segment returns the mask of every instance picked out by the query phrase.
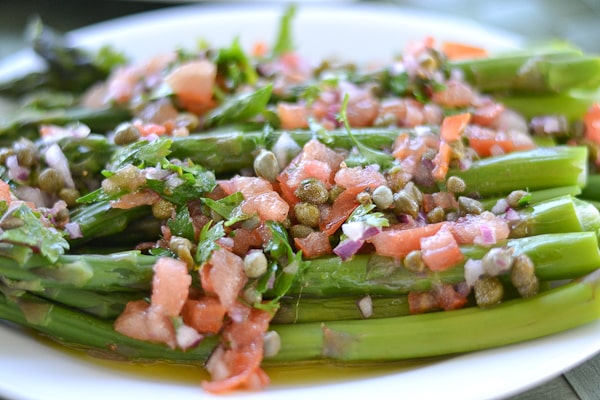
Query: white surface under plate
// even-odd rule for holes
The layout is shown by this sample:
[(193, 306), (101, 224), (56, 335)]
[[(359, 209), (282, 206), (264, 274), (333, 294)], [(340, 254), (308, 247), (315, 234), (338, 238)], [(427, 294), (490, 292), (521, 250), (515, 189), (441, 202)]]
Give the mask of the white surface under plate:
[[(417, 364), (404, 364), (373, 372), (355, 372), (351, 369), (317, 369), (313, 374), (314, 379), (294, 379), (295, 374), (305, 374), (311, 367), (274, 374), (273, 384), (264, 392), (235, 394), (224, 398), (274, 400), (353, 398), (378, 398), (429, 399), (438, 398), (483, 399), (506, 397), (546, 381), (584, 361), (600, 350), (600, 321), (560, 334), (515, 345)], [(40, 400), (44, 399), (81, 400), (138, 398), (148, 400), (158, 399), (201, 400), (214, 398), (200, 389), (200, 375), (177, 367), (174, 371), (184, 377), (158, 373), (155, 368), (121, 368), (112, 363), (99, 362), (35, 339), (18, 329), (0, 323), (0, 395), (12, 399)], [(439, 39), (457, 40), (496, 49), (518, 48), (520, 41), (518, 37), (468, 21), (388, 6), (351, 5), (337, 6), (305, 6), (301, 7), (294, 23), (294, 34), (300, 51), (315, 60), (329, 55), (360, 61), (388, 59), (403, 48), (405, 43), (431, 35)], [(253, 6), (248, 4), (216, 6), (200, 5), (179, 7), (132, 16), (92, 26), (72, 33), (72, 37), (79, 43), (94, 47), (108, 42), (138, 59), (150, 54), (175, 47), (192, 48), (201, 37), (216, 45), (228, 45), (237, 35), (246, 49), (257, 40), (272, 42), (282, 6)], [(37, 65), (30, 52), (23, 51), (0, 62), (0, 77), (4, 78)]]

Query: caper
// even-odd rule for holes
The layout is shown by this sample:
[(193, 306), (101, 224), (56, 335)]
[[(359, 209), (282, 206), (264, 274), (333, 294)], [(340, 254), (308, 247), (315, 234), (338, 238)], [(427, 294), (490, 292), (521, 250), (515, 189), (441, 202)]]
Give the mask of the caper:
[(500, 303), (504, 294), (504, 289), (502, 283), (498, 277), (491, 277), (485, 276), (480, 278), (475, 282), (474, 287), (475, 299), (478, 306), (483, 307), (489, 306)]
[(308, 178), (301, 181), (297, 189), (296, 188), (295, 194), (301, 201), (310, 203), (315, 204), (322, 204), (326, 203), (329, 199), (329, 192), (326, 187), (324, 183), (317, 179), (312, 178)]
[(267, 358), (274, 356), (280, 351), (281, 347), (281, 339), (279, 333), (273, 330), (270, 330), (264, 334), (263, 345), (263, 356)]
[(169, 242), (169, 247), (178, 257), (180, 259), (185, 262), (190, 268), (194, 266), (195, 262), (192, 254), (194, 247), (189, 239), (177, 236), (172, 236)]
[(539, 289), (539, 281), (535, 274), (535, 266), (532, 260), (525, 254), (521, 254), (515, 258), (510, 274), (511, 282), (517, 289), (522, 297), (529, 297), (538, 293)]
[(528, 194), (529, 193), (523, 190), (516, 190), (514, 191), (513, 191), (508, 195), (506, 199), (509, 206), (510, 207), (514, 209), (517, 209), (522, 207), (522, 201)]
[(170, 218), (175, 210), (175, 206), (170, 202), (166, 200), (161, 198), (156, 203), (152, 204), (151, 210), (153, 215), (156, 219), (163, 220)]
[(320, 211), (318, 207), (313, 204), (300, 202), (296, 204), (294, 208), (294, 212), (297, 220), (302, 224), (306, 225), (310, 227), (318, 227), (320, 219)]
[(16, 145), (15, 152), (19, 166), (30, 167), (34, 165), (37, 157), (37, 152), (34, 144), (27, 140), (22, 140)]
[(426, 214), (426, 218), (427, 222), (432, 223), (436, 223), (444, 221), (446, 218), (446, 213), (442, 207), (438, 206), (434, 208)]
[(391, 207), (393, 203), (393, 192), (389, 187), (385, 185), (381, 185), (376, 188), (371, 195), (373, 202), (379, 209), (383, 210), (387, 209)]
[(459, 207), (461, 211), (465, 214), (474, 214), (478, 215), (482, 213), (485, 209), (482, 203), (477, 200), (464, 196), (459, 196), (458, 201)]
[(333, 203), (337, 198), (345, 189), (342, 187), (337, 185), (333, 185), (329, 191), (329, 202)]
[(60, 173), (56, 169), (52, 168), (47, 168), (42, 171), (38, 177), (38, 185), (41, 190), (48, 193), (56, 193), (60, 191), (64, 185), (64, 180)]
[(146, 182), (146, 179), (139, 168), (131, 164), (130, 164), (119, 170), (112, 176), (103, 180), (102, 187), (105, 192), (109, 194), (115, 194), (124, 189), (131, 191), (134, 191)]
[(368, 205), (371, 204), (372, 200), (371, 196), (368, 192), (364, 191), (362, 191), (356, 195), (356, 201), (360, 204), (364, 205)]
[(80, 196), (80, 192), (76, 189), (75, 188), (71, 188), (63, 187), (59, 192), (58, 194), (60, 199), (61, 199), (67, 203), (67, 206), (72, 207), (76, 205), (77, 205), (77, 200)]
[(394, 210), (398, 215), (403, 214), (407, 214), (415, 218), (418, 216), (419, 210), (419, 203), (415, 200), (416, 199), (403, 189), (400, 191), (394, 194), (393, 198), (394, 200), (393, 204)]
[(446, 186), (448, 191), (454, 193), (463, 193), (466, 189), (466, 184), (463, 179), (460, 178), (455, 176), (452, 176), (448, 178), (446, 182)]
[(414, 272), (423, 272), (425, 269), (425, 265), (422, 259), (420, 250), (414, 250), (409, 252), (405, 258), (403, 263), (405, 268), (409, 271)]
[(279, 174), (281, 170), (277, 159), (274, 153), (265, 149), (261, 149), (260, 153), (255, 157), (253, 165), (254, 170), (256, 175), (265, 179), (270, 182), (274, 182)]
[(314, 232), (314, 230), (309, 226), (301, 224), (297, 224), (290, 227), (290, 235), (294, 238), (304, 238)]
[(188, 129), (189, 130), (193, 130), (199, 127), (199, 118), (195, 115), (191, 113), (185, 112), (181, 112), (176, 118), (176, 125), (180, 127), (184, 127)]
[(118, 126), (115, 131), (113, 140), (115, 144), (120, 145), (125, 145), (133, 143), (139, 140), (141, 136), (139, 129), (135, 125), (131, 123), (123, 123)]
[(251, 250), (244, 258), (244, 271), (246, 275), (250, 278), (257, 278), (265, 274), (268, 266), (267, 259), (263, 252), (259, 250)]

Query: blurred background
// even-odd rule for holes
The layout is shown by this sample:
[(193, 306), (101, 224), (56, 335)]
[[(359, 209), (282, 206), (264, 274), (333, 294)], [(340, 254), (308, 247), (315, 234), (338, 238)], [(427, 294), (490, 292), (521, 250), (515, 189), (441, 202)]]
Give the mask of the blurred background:
[[(474, 19), (482, 23), (517, 33), (535, 42), (558, 38), (566, 40), (589, 52), (600, 52), (600, 0), (501, 0), (400, 0), (372, 1), (362, 1), (394, 4)], [(114, 0), (18, 0), (0, 0), (0, 58), (12, 53), (25, 46), (23, 31), (28, 19), (33, 15), (39, 15), (45, 23), (59, 30), (67, 31), (120, 16), (193, 2), (193, 0), (184, 1), (168, 0), (158, 1)], [(359, 0), (329, 0), (320, 3), (356, 2)], [(209, 1), (199, 0), (198, 3), (219, 3), (219, 1)], [(299, 5), (304, 1), (298, 0)]]

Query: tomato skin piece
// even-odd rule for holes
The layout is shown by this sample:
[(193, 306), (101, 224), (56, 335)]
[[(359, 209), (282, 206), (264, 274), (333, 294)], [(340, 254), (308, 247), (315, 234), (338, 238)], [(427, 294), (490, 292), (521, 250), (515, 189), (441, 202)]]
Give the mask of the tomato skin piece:
[(356, 195), (365, 189), (356, 185), (356, 187), (347, 188), (334, 200), (332, 208), (325, 218), (321, 221), (319, 226), (320, 230), (329, 236), (333, 235), (343, 224), (351, 214), (358, 206), (359, 204), (356, 199)]
[(450, 61), (459, 60), (481, 58), (488, 58), (488, 53), (486, 49), (481, 47), (458, 42), (450, 41), (444, 41), (441, 46), (441, 50), (446, 56)]
[(219, 332), (223, 326), (223, 320), (226, 310), (217, 298), (212, 296), (203, 296), (198, 299), (188, 299), (184, 304), (181, 315), (185, 324), (195, 329), (201, 333), (211, 333), (215, 334)]
[(459, 247), (451, 231), (446, 224), (446, 227), (437, 231), (434, 235), (420, 238), (420, 243), (422, 259), (425, 265), (432, 271), (444, 271), (452, 267), (463, 260), (464, 256)]
[(600, 103), (595, 101), (588, 110), (584, 116), (585, 133), (585, 137), (590, 140), (600, 145)]
[(372, 243), (375, 247), (375, 252), (380, 255), (398, 258), (404, 258), (409, 253), (414, 250), (419, 250), (421, 246), (421, 239), (434, 234), (440, 230), (447, 222), (442, 222), (438, 223), (404, 229), (387, 229), (368, 239), (367, 242)]
[(154, 267), (154, 273), (152, 287), (151, 303), (154, 308), (160, 309), (160, 312), (170, 317), (175, 317), (179, 315), (184, 304), (189, 294), (189, 289), (192, 282), (191, 276), (188, 272), (187, 265), (182, 261), (167, 257), (161, 257), (156, 263)]
[(440, 135), (443, 140), (447, 142), (459, 140), (462, 134), (465, 130), (471, 119), (471, 113), (462, 113), (448, 116), (443, 119), (442, 124), (440, 128)]
[(332, 254), (332, 248), (329, 240), (329, 236), (324, 232), (311, 232), (307, 237), (303, 238), (294, 238), (294, 243), (302, 252), (305, 258), (314, 258), (325, 255)]

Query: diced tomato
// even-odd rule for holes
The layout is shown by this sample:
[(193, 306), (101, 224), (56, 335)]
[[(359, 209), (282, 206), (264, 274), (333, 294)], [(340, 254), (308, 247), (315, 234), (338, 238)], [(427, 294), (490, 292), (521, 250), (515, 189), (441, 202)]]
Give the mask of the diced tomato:
[(163, 135), (168, 131), (164, 125), (153, 123), (144, 123), (138, 122), (134, 124), (140, 133), (142, 137), (147, 137), (153, 135)]
[(588, 110), (584, 116), (585, 133), (585, 137), (589, 140), (594, 142), (600, 144), (600, 103), (595, 101)]
[(247, 281), (247, 277), (244, 272), (243, 262), (242, 258), (227, 250), (220, 248), (213, 252), (208, 264), (203, 266), (200, 273), (202, 287), (209, 293), (217, 295), (222, 305), (227, 309), (233, 306), (237, 299), (239, 293)]
[(444, 53), (449, 60), (460, 60), (465, 59), (484, 58), (488, 57), (488, 53), (485, 49), (480, 47), (457, 42), (450, 41), (446, 41), (442, 43), (442, 53)]
[(471, 113), (462, 113), (448, 116), (443, 119), (442, 124), (440, 128), (440, 135), (442, 139), (448, 142), (459, 140), (462, 134), (469, 123), (471, 119)]
[(200, 114), (215, 106), (213, 98), (213, 91), (216, 81), (217, 69), (215, 64), (208, 60), (197, 60), (188, 62), (177, 67), (165, 77), (165, 83), (170, 87), (182, 106), (192, 112)]
[(127, 209), (134, 208), (140, 206), (146, 205), (150, 205), (154, 204), (160, 200), (160, 195), (152, 190), (140, 190), (140, 191), (129, 193), (123, 195), (117, 200), (111, 201), (111, 208)]
[(330, 254), (332, 254), (332, 248), (329, 239), (329, 235), (323, 232), (311, 232), (307, 237), (303, 238), (294, 238), (294, 242), (297, 247), (302, 250), (303, 254), (306, 258), (313, 258)]
[(426, 213), (432, 210), (436, 207), (440, 207), (446, 211), (450, 210), (454, 210), (458, 208), (458, 202), (455, 197), (455, 195), (449, 192), (436, 192), (432, 193), (425, 193), (423, 196), (423, 209)]
[(451, 231), (447, 227), (439, 230), (431, 236), (423, 237), (420, 240), (421, 256), (424, 263), (428, 268), (434, 271), (441, 271), (449, 269), (464, 259), (464, 256), (459, 247)]
[(409, 253), (414, 250), (419, 250), (421, 245), (421, 238), (433, 235), (441, 229), (447, 222), (431, 224), (405, 229), (387, 229), (366, 240), (375, 246), (375, 252), (380, 255), (398, 258), (404, 258)]
[(471, 244), (481, 242), (482, 230), (486, 228), (493, 230), (496, 241), (507, 239), (510, 233), (510, 229), (506, 220), (493, 214), (493, 213), (486, 211), (478, 215), (470, 214), (460, 218), (449, 226), (450, 229), (458, 244)]
[(434, 92), (431, 97), (432, 101), (443, 106), (452, 107), (469, 107), (477, 97), (472, 87), (465, 82), (455, 79), (451, 79), (445, 83), (444, 89)]
[(178, 316), (188, 296), (190, 287), (192, 280), (191, 276), (188, 272), (187, 266), (185, 262), (175, 259), (166, 257), (159, 258), (154, 267), (154, 273), (152, 287), (151, 304), (162, 313), (170, 317)]
[(309, 127), (308, 120), (309, 115), (307, 107), (303, 104), (287, 103), (279, 102), (277, 105), (277, 111), (281, 124), (281, 129), (304, 129)]
[(273, 190), (273, 185), (263, 178), (257, 177), (236, 176), (227, 181), (220, 181), (219, 185), (228, 195), (237, 192), (241, 192), (244, 198), (241, 207), (243, 212), (247, 214), (252, 214), (256, 213), (263, 221), (270, 220), (279, 222), (283, 221), (287, 217), (290, 206), (278, 193)]
[(422, 314), (428, 312), (434, 311), (439, 309), (438, 300), (435, 295), (432, 291), (413, 291), (408, 293), (408, 298), (409, 312), (411, 315), (418, 314)]
[(114, 329), (118, 332), (122, 334), (135, 339), (157, 343), (164, 343), (174, 349), (176, 345), (176, 333), (171, 318), (150, 305), (150, 304), (143, 300), (128, 302), (122, 314), (118, 317), (114, 323)]
[(215, 334), (219, 332), (223, 325), (223, 320), (226, 312), (225, 308), (216, 297), (210, 296), (203, 296), (199, 299), (188, 299), (185, 303), (182, 310), (182, 316), (184, 323), (201, 333), (211, 333)]
[(335, 199), (331, 208), (324, 219), (322, 217), (319, 226), (321, 231), (330, 236), (334, 234), (343, 224), (357, 207), (359, 204), (356, 199), (357, 194), (361, 192), (364, 189), (358, 186), (354, 186), (346, 189)]
[(10, 187), (7, 183), (2, 180), (0, 180), (0, 201), (5, 201), (9, 205), (12, 199), (11, 196)]
[(252, 52), (251, 54), (255, 57), (262, 57), (266, 56), (268, 51), (268, 47), (266, 43), (263, 41), (259, 41), (255, 42), (252, 48)]
[(433, 160), (434, 167), (432, 173), (432, 177), (437, 181), (443, 181), (445, 178), (448, 171), (452, 152), (452, 148), (446, 141), (442, 140), (440, 143), (438, 152), (435, 156)]
[(473, 113), (471, 123), (476, 124), (484, 126), (488, 126), (493, 124), (505, 110), (504, 105), (490, 101), (486, 103), (478, 106)]
[(513, 152), (513, 151), (533, 149), (536, 146), (528, 134), (516, 131), (496, 131), (489, 129), (472, 127), (474, 129), (468, 129), (466, 135), (469, 140), (469, 146), (475, 150), (480, 157), (485, 157)]
[(363, 167), (358, 166), (356, 167), (344, 167), (337, 171), (334, 178), (335, 183), (340, 186), (345, 188), (356, 187), (362, 187), (361, 191), (367, 188), (376, 188), (387, 183), (386, 179), (379, 169), (371, 166)]
[(439, 307), (446, 311), (452, 310), (459, 309), (465, 306), (468, 300), (466, 295), (462, 294), (455, 290), (451, 284), (439, 284), (441, 285), (436, 285), (433, 291)]
[(240, 321), (233, 320), (230, 324), (226, 326), (222, 334), (224, 346), (220, 346), (211, 356), (207, 364), (207, 368), (211, 375), (213, 382), (203, 382), (203, 388), (212, 393), (224, 393), (239, 389), (260, 389), (269, 383), (268, 377), (260, 367), (263, 355), (264, 334), (268, 328), (271, 317), (269, 313), (256, 309), (251, 309), (247, 318)]

